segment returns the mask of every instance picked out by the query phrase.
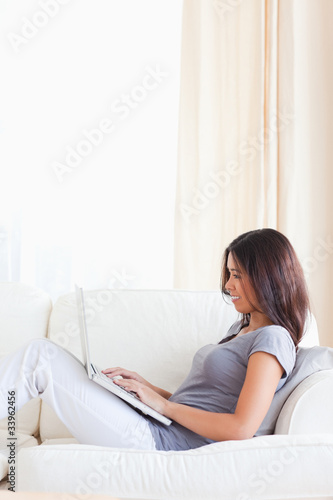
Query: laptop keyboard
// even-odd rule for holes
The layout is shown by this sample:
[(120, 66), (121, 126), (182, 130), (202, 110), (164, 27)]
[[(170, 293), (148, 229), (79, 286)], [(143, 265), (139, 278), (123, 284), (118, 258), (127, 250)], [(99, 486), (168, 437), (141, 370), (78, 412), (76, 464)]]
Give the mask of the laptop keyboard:
[[(109, 378), (111, 377), (109, 377), (100, 370), (96, 365), (91, 365), (93, 366), (93, 368), (98, 375), (98, 376), (102, 378), (110, 384), (113, 384), (113, 380), (118, 379), (118, 377)], [(125, 393), (130, 396), (131, 396), (136, 399), (140, 400), (136, 394), (135, 392), (130, 391), (130, 392), (125, 390), (124, 388), (118, 385), (117, 386), (118, 388)]]

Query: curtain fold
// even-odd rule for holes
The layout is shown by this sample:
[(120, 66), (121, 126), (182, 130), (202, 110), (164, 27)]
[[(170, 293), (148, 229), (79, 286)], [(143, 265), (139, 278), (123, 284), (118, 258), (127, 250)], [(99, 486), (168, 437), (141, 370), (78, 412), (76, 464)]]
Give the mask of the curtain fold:
[(175, 227), (175, 262), (174, 283), (176, 288), (215, 289), (219, 287), (221, 258), (223, 250), (232, 239), (246, 231), (263, 227), (275, 228), (286, 234), (294, 246), (303, 265), (312, 299), (312, 309), (317, 319), (322, 344), (333, 345), (333, 337), (328, 320), (330, 285), (333, 275), (333, 258), (332, 203), (330, 193), (333, 184), (332, 157), (333, 101), (330, 90), (333, 86), (333, 35), (329, 25), (333, 15), (333, 2), (326, 0), (183, 0), (183, 18), (178, 163)]

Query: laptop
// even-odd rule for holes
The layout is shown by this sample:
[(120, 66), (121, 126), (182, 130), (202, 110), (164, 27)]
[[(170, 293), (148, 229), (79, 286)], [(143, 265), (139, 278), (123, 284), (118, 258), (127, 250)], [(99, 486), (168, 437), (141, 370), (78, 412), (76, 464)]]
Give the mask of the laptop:
[(142, 412), (144, 414), (151, 416), (165, 425), (170, 425), (172, 421), (149, 406), (144, 403), (137, 397), (135, 393), (127, 391), (113, 382), (112, 378), (107, 377), (91, 360), (89, 347), (87, 325), (84, 300), (83, 289), (75, 285), (79, 324), (80, 333), (84, 365), (89, 379), (95, 382), (111, 392)]

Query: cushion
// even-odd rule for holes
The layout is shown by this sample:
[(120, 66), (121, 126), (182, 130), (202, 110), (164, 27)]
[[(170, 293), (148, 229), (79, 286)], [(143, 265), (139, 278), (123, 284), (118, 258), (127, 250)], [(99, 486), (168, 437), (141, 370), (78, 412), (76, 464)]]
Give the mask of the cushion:
[[(46, 336), (48, 323), (52, 305), (50, 297), (43, 291), (34, 287), (20, 283), (14, 283), (0, 282), (0, 330), (4, 340), (1, 344), (0, 349), (0, 358), (20, 347), (30, 339)], [(38, 431), (40, 407), (40, 399), (28, 402), (17, 414), (17, 432), (33, 435)], [(7, 430), (7, 418), (0, 421), (0, 429)]]
[[(64, 494), (55, 493), (39, 492), (15, 492), (15, 500), (78, 500), (76, 495), (67, 494), (64, 498)], [(88, 500), (118, 500), (108, 495), (107, 496), (103, 495), (91, 495)], [(1, 500), (13, 500), (12, 492), (1, 492)]]
[(57, 439), (47, 439), (42, 442), (40, 446), (47, 446), (61, 444), (79, 444), (77, 440), (74, 438), (59, 438)]
[(329, 370), (321, 370), (311, 375), (301, 382), (291, 394), (288, 398), (283, 407), (278, 418), (275, 430), (275, 434), (298, 434), (333, 433), (333, 397), (328, 397), (328, 395), (333, 395), (333, 369)]
[[(40, 398), (35, 399), (31, 400), (27, 403), (17, 412), (16, 417), (16, 429), (19, 433), (33, 436), (38, 434), (39, 425), (40, 403)], [(0, 431), (4, 431), (7, 430), (7, 418), (0, 420)]]
[[(1, 429), (0, 434), (0, 480), (7, 474), (8, 470), (8, 455), (9, 449), (7, 445), (9, 444), (8, 437), (8, 432)], [(34, 437), (19, 433), (14, 434), (16, 438), (15, 451), (15, 456), (16, 456), (15, 460), (17, 460), (17, 455), (20, 449), (24, 447), (38, 446), (38, 441)]]
[[(238, 315), (233, 306), (225, 302), (218, 291), (199, 292), (175, 290), (168, 291), (162, 290), (97, 290), (84, 292), (91, 353), (92, 358), (100, 367), (123, 366), (136, 371), (156, 385), (172, 392), (180, 384), (190, 368), (193, 355), (200, 347), (211, 342), (218, 342), (227, 332), (232, 323), (237, 319)], [(50, 318), (49, 331), (50, 339), (68, 349), (80, 359), (82, 359), (75, 294), (71, 293), (60, 297), (55, 304)], [(42, 403), (40, 430), (42, 440), (69, 437), (69, 433), (53, 412)]]
[(305, 379), (311, 375), (319, 371), (333, 369), (333, 348), (319, 346), (315, 346), (310, 348), (303, 347), (299, 347), (297, 354), (295, 367), (284, 386), (275, 394), (271, 405), (265, 418), (256, 434), (257, 436), (269, 434), (273, 433), (281, 410), (286, 400), (298, 385)]
[(121, 498), (149, 499), (230, 500), (301, 498), (311, 498), (310, 492), (316, 492), (316, 496), (328, 497), (333, 491), (332, 457), (333, 453), (333, 435), (291, 436), (271, 435), (240, 441), (229, 441), (208, 445), (194, 450), (173, 452), (124, 450), (83, 445), (68, 445), (42, 446), (21, 450), (19, 454), (19, 473), (18, 491), (54, 491), (75, 494), (80, 498), (89, 498), (93, 494), (108, 494)]
[[(190, 368), (193, 355), (199, 348), (210, 342), (218, 342), (227, 332), (232, 323), (237, 319), (238, 315), (233, 306), (223, 300), (220, 292), (198, 292), (174, 290), (169, 291), (161, 290), (89, 290), (84, 292), (91, 356), (94, 361), (104, 367), (111, 366), (123, 366), (138, 371), (146, 378), (155, 384), (171, 391), (177, 388)], [(50, 339), (68, 349), (82, 360), (75, 293), (70, 293), (59, 298), (55, 304), (50, 318), (49, 331)]]
[(70, 438), (74, 439), (71, 434), (67, 428), (57, 416), (52, 408), (48, 404), (43, 401), (42, 404), (42, 410), (40, 416), (40, 438), (42, 442), (49, 440), (64, 438), (68, 439)]
[[(178, 387), (190, 369), (194, 353), (205, 344), (217, 342), (226, 335), (229, 328), (239, 317), (233, 305), (226, 302), (218, 291), (146, 290), (88, 290), (84, 292), (91, 353), (92, 359), (102, 367), (121, 366), (137, 371), (151, 382), (172, 392)], [(49, 329), (49, 338), (69, 350), (80, 359), (82, 359), (75, 294), (73, 292), (60, 297), (55, 304), (50, 318)], [(40, 430), (41, 440), (72, 436), (50, 408), (43, 401), (40, 422)], [(319, 342), (316, 321), (310, 314), (307, 323), (307, 332), (301, 345), (312, 345)], [(269, 430), (273, 431), (278, 412), (284, 402), (280, 400), (269, 422)]]
[(35, 287), (19, 283), (14, 283), (0, 282), (0, 330), (3, 337), (7, 340), (1, 343), (0, 350), (0, 357), (20, 347), (30, 339), (46, 336), (50, 312), (51, 312), (52, 304), (50, 297), (43, 291)]

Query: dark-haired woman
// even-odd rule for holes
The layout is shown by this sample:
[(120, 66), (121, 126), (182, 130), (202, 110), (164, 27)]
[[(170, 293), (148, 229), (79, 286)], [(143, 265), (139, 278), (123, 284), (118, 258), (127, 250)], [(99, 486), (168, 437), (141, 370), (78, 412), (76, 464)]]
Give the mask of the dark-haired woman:
[(195, 448), (218, 441), (250, 438), (256, 434), (268, 410), (276, 391), (283, 386), (294, 367), (297, 345), (302, 337), (309, 307), (309, 302), (303, 272), (293, 248), (286, 237), (274, 229), (262, 229), (245, 233), (234, 240), (225, 251), (221, 276), (222, 292), (230, 298), (242, 318), (230, 328), (226, 338), (216, 345), (210, 344), (200, 349), (194, 357), (192, 367), (187, 377), (173, 395), (154, 386), (137, 374), (121, 368), (109, 368), (103, 371), (110, 377), (123, 376), (117, 383), (129, 391), (134, 391), (142, 401), (174, 421), (169, 427), (140, 414), (118, 398), (89, 380), (82, 365), (63, 349), (52, 344), (52, 356), (48, 356), (49, 342), (45, 340), (34, 341), (0, 362), (0, 394), (2, 398), (0, 417), (6, 416), (6, 394), (15, 384), (19, 407), (33, 397), (39, 396), (51, 405), (73, 435), (81, 443), (129, 448), (171, 450), (181, 450)]

